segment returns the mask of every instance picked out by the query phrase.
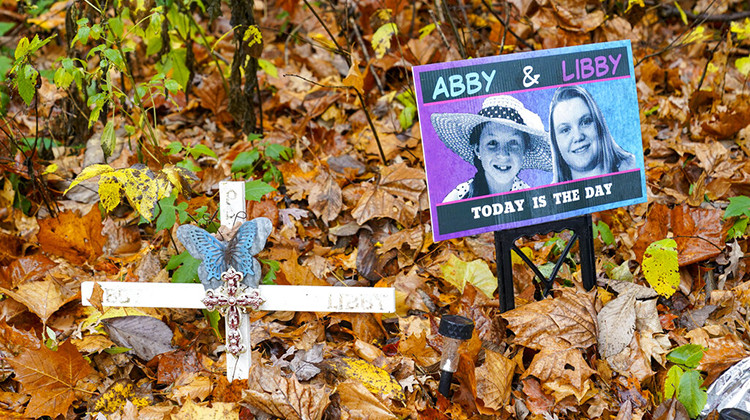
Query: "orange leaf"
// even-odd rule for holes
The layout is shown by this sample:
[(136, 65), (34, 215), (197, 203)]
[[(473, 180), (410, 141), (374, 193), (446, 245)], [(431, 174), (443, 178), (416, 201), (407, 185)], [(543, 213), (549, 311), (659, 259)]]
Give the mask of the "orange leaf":
[(486, 350), (486, 354), (485, 363), (480, 367), (476, 369), (477, 393), (477, 398), (481, 399), (486, 407), (496, 410), (501, 410), (509, 401), (513, 376), (516, 364), (511, 360), (505, 357), (501, 354), (490, 350)]
[(347, 75), (342, 82), (344, 86), (349, 86), (355, 89), (360, 93), (364, 91), (364, 78), (363, 74), (359, 71), (359, 62), (354, 59)]
[(16, 374), (16, 379), (24, 385), (24, 391), (33, 396), (26, 409), (25, 415), (31, 417), (39, 417), (47, 415), (54, 418), (59, 415), (64, 415), (75, 399), (76, 383), (94, 371), (70, 342), (66, 341), (55, 351), (42, 346), (37, 350), (26, 350), (19, 356), (7, 359)]
[(47, 278), (40, 281), (26, 282), (22, 284), (15, 290), (8, 290), (0, 287), (0, 291), (6, 294), (18, 302), (24, 305), (32, 312), (41, 318), (45, 323), (50, 316), (65, 304), (76, 298), (76, 292), (65, 286), (60, 284), (55, 278)]
[(102, 255), (102, 249), (107, 239), (101, 235), (102, 222), (98, 206), (93, 206), (89, 213), (82, 217), (72, 211), (67, 211), (59, 214), (57, 218), (42, 219), (38, 221), (40, 228), (38, 239), (43, 251), (66, 258), (76, 264), (82, 264), (87, 261), (91, 262)]

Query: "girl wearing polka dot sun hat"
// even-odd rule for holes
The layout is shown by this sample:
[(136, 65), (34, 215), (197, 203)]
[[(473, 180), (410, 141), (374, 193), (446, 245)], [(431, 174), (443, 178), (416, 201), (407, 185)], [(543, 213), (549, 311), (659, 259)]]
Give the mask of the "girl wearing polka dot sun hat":
[(478, 114), (452, 113), (431, 114), (431, 122), (436, 132), (443, 143), (465, 161), (474, 165), (477, 171), (473, 178), (460, 184), (446, 196), (443, 202), (447, 202), (529, 188), (529, 185), (517, 176), (522, 169), (535, 169), (550, 172), (552, 168), (550, 144), (540, 117), (527, 109), (520, 101), (513, 97), (505, 95), (486, 97)]

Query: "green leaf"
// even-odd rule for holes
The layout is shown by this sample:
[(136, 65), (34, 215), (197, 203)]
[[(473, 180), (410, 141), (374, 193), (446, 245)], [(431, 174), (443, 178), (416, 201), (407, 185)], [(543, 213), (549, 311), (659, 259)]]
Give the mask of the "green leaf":
[(258, 64), (261, 69), (267, 74), (272, 77), (277, 78), (278, 78), (278, 70), (275, 65), (271, 62), (267, 60), (259, 58), (258, 60)]
[(37, 71), (30, 65), (23, 65), (21, 68), (15, 79), (17, 88), (20, 95), (28, 107), (30, 106), (35, 96), (36, 88)]
[(124, 25), (121, 16), (116, 16), (111, 18), (110, 18), (108, 22), (113, 34), (118, 38), (122, 38), (124, 31)]
[(743, 218), (738, 218), (731, 228), (727, 231), (727, 241), (729, 241), (736, 238), (740, 238), (744, 237), (748, 226), (750, 219), (746, 217), (741, 217)]
[(191, 156), (195, 159), (202, 155), (206, 155), (214, 158), (218, 158), (217, 157), (216, 153), (206, 146), (202, 144), (199, 144), (194, 147), (188, 147), (187, 149)]
[(657, 293), (667, 298), (673, 295), (680, 283), (679, 269), (677, 251), (677, 243), (672, 239), (664, 239), (650, 244), (646, 250), (643, 257), (642, 268), (644, 276), (648, 282)]
[(690, 368), (694, 368), (698, 366), (704, 354), (704, 350), (702, 346), (694, 344), (686, 344), (673, 350), (667, 355), (667, 359), (672, 362), (686, 366)]
[(283, 160), (289, 161), (293, 157), (294, 153), (293, 149), (279, 144), (272, 143), (267, 146), (265, 150), (265, 155), (270, 158), (278, 161)]
[(231, 172), (234, 173), (252, 170), (252, 169), (261, 156), (257, 148), (249, 151), (245, 151), (238, 154), (232, 164), (231, 168)]
[(125, 353), (132, 350), (133, 349), (126, 347), (122, 347), (114, 346), (103, 350), (107, 353), (113, 355), (118, 354)]
[(210, 311), (203, 309), (202, 312), (204, 316), (208, 321), (216, 336), (220, 341), (223, 341), (223, 338), (219, 328), (219, 323), (221, 316), (218, 310)]
[(171, 229), (176, 222), (175, 211), (176, 209), (174, 203), (176, 199), (176, 195), (170, 195), (159, 200), (159, 207), (161, 211), (158, 216), (156, 222), (156, 227), (155, 225), (156, 232), (166, 229)]
[(65, 89), (69, 87), (74, 80), (74, 76), (70, 73), (63, 67), (59, 67), (55, 72), (53, 81), (56, 86), (60, 88)]
[(189, 79), (189, 75), (190, 73), (186, 65), (186, 48), (179, 48), (171, 51), (170, 55), (172, 63), (172, 78), (179, 83), (183, 90), (187, 90), (187, 83)]
[(105, 160), (109, 158), (112, 154), (114, 150), (116, 143), (116, 135), (113, 121), (108, 121), (104, 128), (102, 132), (101, 139), (101, 145)]
[(604, 222), (600, 220), (596, 225), (596, 230), (601, 237), (603, 242), (607, 245), (612, 245), (614, 242), (614, 236), (611, 231), (608, 225)]
[(738, 196), (729, 198), (730, 203), (727, 207), (725, 211), (724, 218), (736, 217), (744, 215), (750, 217), (750, 197), (744, 196)]
[(14, 54), (15, 59), (18, 60), (25, 56), (28, 50), (29, 50), (29, 46), (30, 44), (28, 38), (24, 37), (19, 40), (19, 41), (16, 47)]
[(277, 278), (276, 274), (280, 269), (280, 264), (278, 261), (272, 260), (258, 259), (263, 264), (269, 266), (269, 270), (263, 278), (261, 283), (265, 285), (271, 285), (275, 284), (275, 279)]
[(4, 36), (13, 28), (18, 24), (14, 22), (0, 22), (0, 36)]
[(171, 93), (175, 93), (182, 89), (178, 82), (172, 79), (169, 79), (164, 82), (164, 87)]
[(245, 187), (245, 191), (246, 199), (252, 201), (260, 201), (263, 196), (271, 192), (276, 191), (276, 189), (270, 185), (265, 182), (258, 180), (254, 180), (246, 182)]
[(197, 272), (198, 267), (202, 261), (192, 257), (186, 250), (180, 254), (172, 256), (167, 264), (166, 269), (169, 270), (173, 270), (177, 268), (173, 273), (172, 278), (172, 283), (194, 283), (199, 282)]
[(707, 401), (707, 392), (701, 386), (703, 379), (699, 371), (689, 370), (682, 375), (677, 390), (677, 398), (685, 407), (689, 415), (693, 418), (697, 417), (704, 407)]
[(399, 120), (401, 127), (405, 130), (412, 126), (413, 124), (414, 117), (417, 111), (416, 107), (410, 106), (404, 108), (399, 115)]
[(667, 375), (664, 386), (664, 399), (668, 399), (672, 398), (675, 394), (679, 385), (682, 376), (684, 371), (680, 366), (674, 365), (668, 370)]

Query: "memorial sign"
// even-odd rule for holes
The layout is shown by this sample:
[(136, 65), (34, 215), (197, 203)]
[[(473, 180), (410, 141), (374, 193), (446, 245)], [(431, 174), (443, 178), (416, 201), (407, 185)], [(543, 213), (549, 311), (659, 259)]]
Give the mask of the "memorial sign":
[(612, 42), (418, 66), (413, 68), (421, 127), (434, 239), (440, 240), (543, 223), (646, 201), (644, 163), (631, 46), (629, 41)]

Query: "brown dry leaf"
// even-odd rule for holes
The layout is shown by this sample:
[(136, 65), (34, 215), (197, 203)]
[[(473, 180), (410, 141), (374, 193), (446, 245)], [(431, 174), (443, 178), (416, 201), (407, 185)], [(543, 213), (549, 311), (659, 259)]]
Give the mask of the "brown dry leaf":
[(353, 379), (348, 379), (337, 386), (337, 390), (341, 403), (341, 409), (349, 414), (353, 418), (365, 418), (373, 420), (389, 420), (398, 418), (361, 383)]
[[(392, 249), (396, 249), (400, 251), (398, 255), (399, 267), (403, 267), (412, 265), (417, 254), (421, 250), (425, 237), (424, 227), (420, 225), (410, 229), (403, 229), (387, 237), (383, 242), (383, 246), (377, 249), (377, 254), (383, 254)], [(406, 246), (406, 250), (401, 249)]]
[(539, 381), (535, 378), (527, 377), (522, 380), (523, 386), (523, 392), (527, 397), (524, 401), (527, 407), (533, 414), (538, 415), (548, 414), (555, 404), (555, 400), (552, 396), (545, 394)]
[(231, 420), (235, 419), (239, 420), (239, 413), (240, 407), (235, 403), (212, 402), (210, 407), (203, 405), (198, 405), (190, 399), (188, 399), (177, 414), (172, 414), (171, 419), (176, 420)]
[(98, 282), (95, 282), (93, 288), (91, 296), (89, 297), (89, 301), (93, 307), (97, 309), (102, 315), (105, 311), (102, 300), (104, 292), (101, 286)]
[(79, 265), (85, 262), (92, 262), (102, 254), (103, 247), (107, 239), (101, 234), (102, 226), (101, 214), (97, 206), (93, 206), (87, 214), (82, 217), (72, 210), (59, 213), (57, 217), (39, 220), (40, 230), (38, 234), (38, 240), (43, 251), (66, 258), (73, 263)]
[(690, 420), (690, 416), (682, 403), (681, 403), (675, 398), (663, 401), (656, 409), (653, 414), (653, 420)]
[(704, 351), (704, 354), (697, 369), (707, 372), (707, 377), (704, 383), (706, 386), (710, 384), (727, 369), (739, 361), (749, 356), (750, 354), (745, 348), (742, 341), (737, 338), (734, 334), (728, 334), (721, 337), (708, 339), (708, 349)]
[(38, 254), (33, 256), (23, 257), (15, 260), (8, 265), (0, 267), (0, 287), (11, 289), (27, 281), (32, 281), (40, 279), (44, 274), (56, 266), (54, 262), (44, 255)]
[(641, 383), (655, 374), (651, 367), (651, 360), (647, 359), (639, 344), (640, 334), (636, 333), (628, 346), (621, 352), (607, 359), (610, 366), (621, 375), (627, 377), (634, 377)]
[(738, 99), (739, 103), (733, 104), (727, 111), (719, 112), (715, 112), (710, 120), (702, 123), (701, 126), (708, 134), (716, 137), (721, 140), (726, 139), (730, 139), (742, 129), (747, 126), (750, 119), (750, 106), (747, 105), (748, 97), (742, 99)]
[(486, 350), (485, 355), (485, 363), (480, 367), (475, 369), (477, 398), (481, 399), (486, 407), (496, 410), (500, 410), (509, 403), (512, 381), (516, 363), (499, 353), (490, 350)]
[(24, 385), (24, 391), (32, 396), (31, 400), (25, 411), (26, 416), (33, 417), (65, 415), (75, 398), (76, 384), (94, 371), (91, 367), (83, 358), (76, 348), (68, 340), (59, 346), (57, 351), (53, 351), (43, 346), (38, 349), (28, 349), (19, 356), (7, 359), (16, 374), (16, 379)]
[(514, 342), (520, 345), (537, 350), (550, 349), (586, 348), (597, 343), (597, 331), (596, 314), (592, 297), (588, 294), (569, 291), (564, 291), (559, 297), (552, 299), (546, 299), (525, 305), (500, 315), (509, 322), (509, 327), (516, 335)]
[(260, 360), (256, 359), (253, 363), (253, 367), (248, 382), (248, 389), (243, 392), (243, 401), (248, 403), (265, 412), (275, 416), (290, 420), (302, 420), (313, 419), (320, 420), (326, 407), (328, 406), (331, 390), (326, 387), (318, 387), (311, 385), (303, 385), (295, 378), (285, 378), (279, 368), (270, 368), (260, 365)]
[(41, 318), (46, 323), (50, 316), (65, 304), (76, 298), (76, 292), (61, 284), (54, 278), (47, 278), (43, 280), (28, 282), (22, 284), (15, 290), (0, 289), (4, 293), (25, 306), (32, 312)]
[(551, 391), (557, 402), (570, 395), (574, 395), (580, 402), (591, 388), (591, 382), (588, 378), (597, 372), (588, 366), (579, 349), (572, 348), (566, 350), (544, 349), (536, 355), (522, 377), (533, 376), (539, 379), (544, 389)]
[(680, 267), (688, 265), (715, 257), (721, 253), (725, 234), (729, 226), (727, 222), (723, 220), (723, 209), (712, 209), (694, 208), (684, 204), (670, 210), (666, 205), (659, 203), (654, 203), (646, 219), (646, 223), (639, 228), (636, 242), (632, 248), (640, 262), (648, 245), (657, 240), (666, 238), (671, 229), (677, 243), (678, 261)]
[(440, 357), (434, 349), (427, 344), (427, 331), (423, 331), (422, 333), (411, 335), (401, 340), (398, 345), (399, 352), (406, 357), (414, 359), (417, 364), (421, 366), (429, 366), (440, 361)]
[(406, 163), (403, 163), (389, 166), (383, 169), (378, 185), (392, 195), (403, 198), (412, 202), (419, 202), (420, 196), (426, 187), (425, 174), (423, 170), (409, 167)]
[(71, 342), (78, 350), (80, 352), (85, 354), (98, 353), (115, 345), (106, 335), (100, 334), (94, 334), (90, 335), (86, 335), (81, 339), (71, 338)]
[(38, 349), (41, 345), (41, 340), (31, 331), (27, 331), (19, 330), (7, 324), (4, 320), (0, 320), (0, 354), (7, 356), (11, 355), (16, 356), (20, 354), (23, 350), (30, 349)]
[(342, 196), (342, 192), (340, 187), (331, 173), (326, 170), (320, 173), (316, 178), (313, 186), (309, 193), (308, 201), (311, 209), (317, 216), (327, 223), (337, 218), (343, 207)]
[(289, 284), (293, 285), (316, 286), (329, 286), (329, 284), (323, 280), (316, 277), (311, 270), (304, 266), (298, 264), (296, 260), (287, 260), (280, 262), (281, 270)]
[(207, 376), (200, 376), (195, 372), (184, 372), (174, 383), (173, 387), (171, 387), (168, 397), (173, 400), (182, 403), (187, 400), (194, 400), (203, 401), (210, 395), (212, 387), (212, 381)]
[(380, 217), (393, 219), (400, 223), (405, 227), (409, 227), (413, 225), (417, 219), (418, 205), (410, 201), (406, 202), (399, 198), (395, 197), (379, 187), (371, 184), (365, 184), (366, 190), (352, 211), (352, 215), (360, 226), (372, 219)]

